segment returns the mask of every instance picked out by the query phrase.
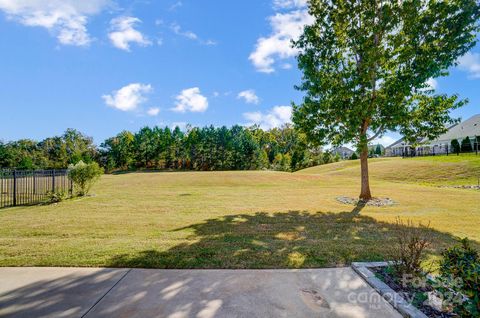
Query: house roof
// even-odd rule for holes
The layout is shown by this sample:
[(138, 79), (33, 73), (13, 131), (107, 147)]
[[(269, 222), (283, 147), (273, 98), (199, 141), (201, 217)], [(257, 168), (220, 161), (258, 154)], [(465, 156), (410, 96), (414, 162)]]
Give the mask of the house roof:
[(334, 147), (333, 152), (354, 152), (353, 150), (347, 147), (342, 146), (340, 147), (335, 148)]
[(390, 145), (385, 148), (390, 148), (397, 145), (398, 144), (404, 141), (404, 138), (403, 137), (401, 138)]
[[(478, 114), (473, 116), (465, 121), (455, 125), (451, 126), (447, 132), (441, 135), (437, 138), (430, 142), (439, 141), (449, 141), (455, 139), (462, 139), (468, 136), (480, 136), (480, 114)], [(387, 148), (393, 147), (399, 144), (405, 140), (402, 138), (389, 145)], [(429, 142), (429, 139), (423, 139), (422, 142)]]
[[(435, 139), (439, 141), (447, 141), (460, 138), (464, 138), (468, 136), (480, 136), (480, 114), (479, 114), (472, 117), (467, 120), (456, 125), (452, 127), (444, 134)], [(427, 141), (429, 140), (424, 140)]]

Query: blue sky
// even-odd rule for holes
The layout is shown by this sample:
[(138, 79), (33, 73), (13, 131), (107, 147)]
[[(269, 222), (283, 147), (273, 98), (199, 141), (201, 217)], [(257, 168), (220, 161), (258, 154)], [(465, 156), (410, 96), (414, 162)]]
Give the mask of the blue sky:
[[(0, 95), (0, 139), (5, 141), (23, 138), (39, 139), (60, 134), (67, 128), (75, 128), (93, 137), (97, 144), (125, 129), (135, 131), (146, 125), (226, 125), (259, 123), (263, 128), (275, 127), (289, 121), (291, 101), (301, 101), (301, 94), (292, 87), (300, 82), (300, 74), (296, 67), (294, 50), (288, 47), (289, 40), (298, 36), (302, 25), (310, 21), (304, 7), (305, 0), (246, 0), (242, 1), (194, 0), (123, 1), (119, 0), (0, 0)], [(451, 114), (465, 119), (480, 112), (480, 49), (474, 48), (448, 76), (435, 80), (436, 89), (442, 93), (455, 93), (470, 100), (469, 105)], [(398, 136), (390, 133), (382, 141), (385, 145)]]

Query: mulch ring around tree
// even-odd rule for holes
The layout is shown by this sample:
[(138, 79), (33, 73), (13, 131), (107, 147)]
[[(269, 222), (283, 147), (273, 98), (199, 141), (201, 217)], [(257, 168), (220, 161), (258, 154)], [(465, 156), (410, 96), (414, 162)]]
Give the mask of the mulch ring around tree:
[(356, 206), (360, 204), (367, 206), (381, 207), (386, 206), (390, 206), (398, 204), (398, 203), (393, 200), (389, 198), (372, 198), (371, 200), (367, 201), (361, 200), (357, 198), (353, 198), (344, 196), (341, 196), (336, 198), (336, 200), (344, 204), (352, 205)]

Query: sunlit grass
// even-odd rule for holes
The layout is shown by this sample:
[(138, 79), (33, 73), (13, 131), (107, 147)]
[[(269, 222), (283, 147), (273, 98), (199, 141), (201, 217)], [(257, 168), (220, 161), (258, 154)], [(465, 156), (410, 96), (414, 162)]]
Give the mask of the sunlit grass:
[[(382, 158), (370, 160), (370, 173), (373, 178), (379, 180), (437, 185), (473, 185), (478, 184), (480, 177), (480, 155), (473, 154), (449, 155), (445, 155), (432, 157), (398, 158)], [(300, 173), (331, 173), (343, 176), (359, 175), (359, 160), (354, 161), (345, 161), (329, 165), (315, 167), (301, 171)]]
[(223, 172), (136, 173), (104, 176), (93, 190), (94, 196), (49, 206), (22, 207), (0, 210), (0, 266), (122, 266), (176, 268), (259, 268), (336, 266), (363, 260), (381, 260), (389, 257), (395, 232), (393, 224), (397, 216), (424, 223), (431, 222), (436, 242), (430, 252), (437, 254), (446, 246), (453, 243), (455, 236), (467, 236), (480, 243), (480, 191), (437, 187), (444, 184), (470, 184), (480, 172), (480, 156), (451, 156), (408, 159), (376, 159), (371, 162), (372, 190), (375, 196), (393, 198), (399, 204), (391, 207), (365, 207), (357, 217), (351, 213), (353, 206), (344, 205), (334, 200), (338, 195), (357, 196), (359, 191), (359, 163), (350, 161), (308, 169), (297, 173), (259, 171)]

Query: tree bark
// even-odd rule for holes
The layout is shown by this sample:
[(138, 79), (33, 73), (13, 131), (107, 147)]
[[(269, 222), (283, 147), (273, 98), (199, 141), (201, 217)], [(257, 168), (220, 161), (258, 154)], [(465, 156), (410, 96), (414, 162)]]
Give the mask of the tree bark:
[(360, 155), (361, 169), (361, 192), (359, 198), (362, 200), (367, 201), (372, 199), (369, 182), (368, 160), (368, 145), (366, 144), (362, 146), (362, 147)]

